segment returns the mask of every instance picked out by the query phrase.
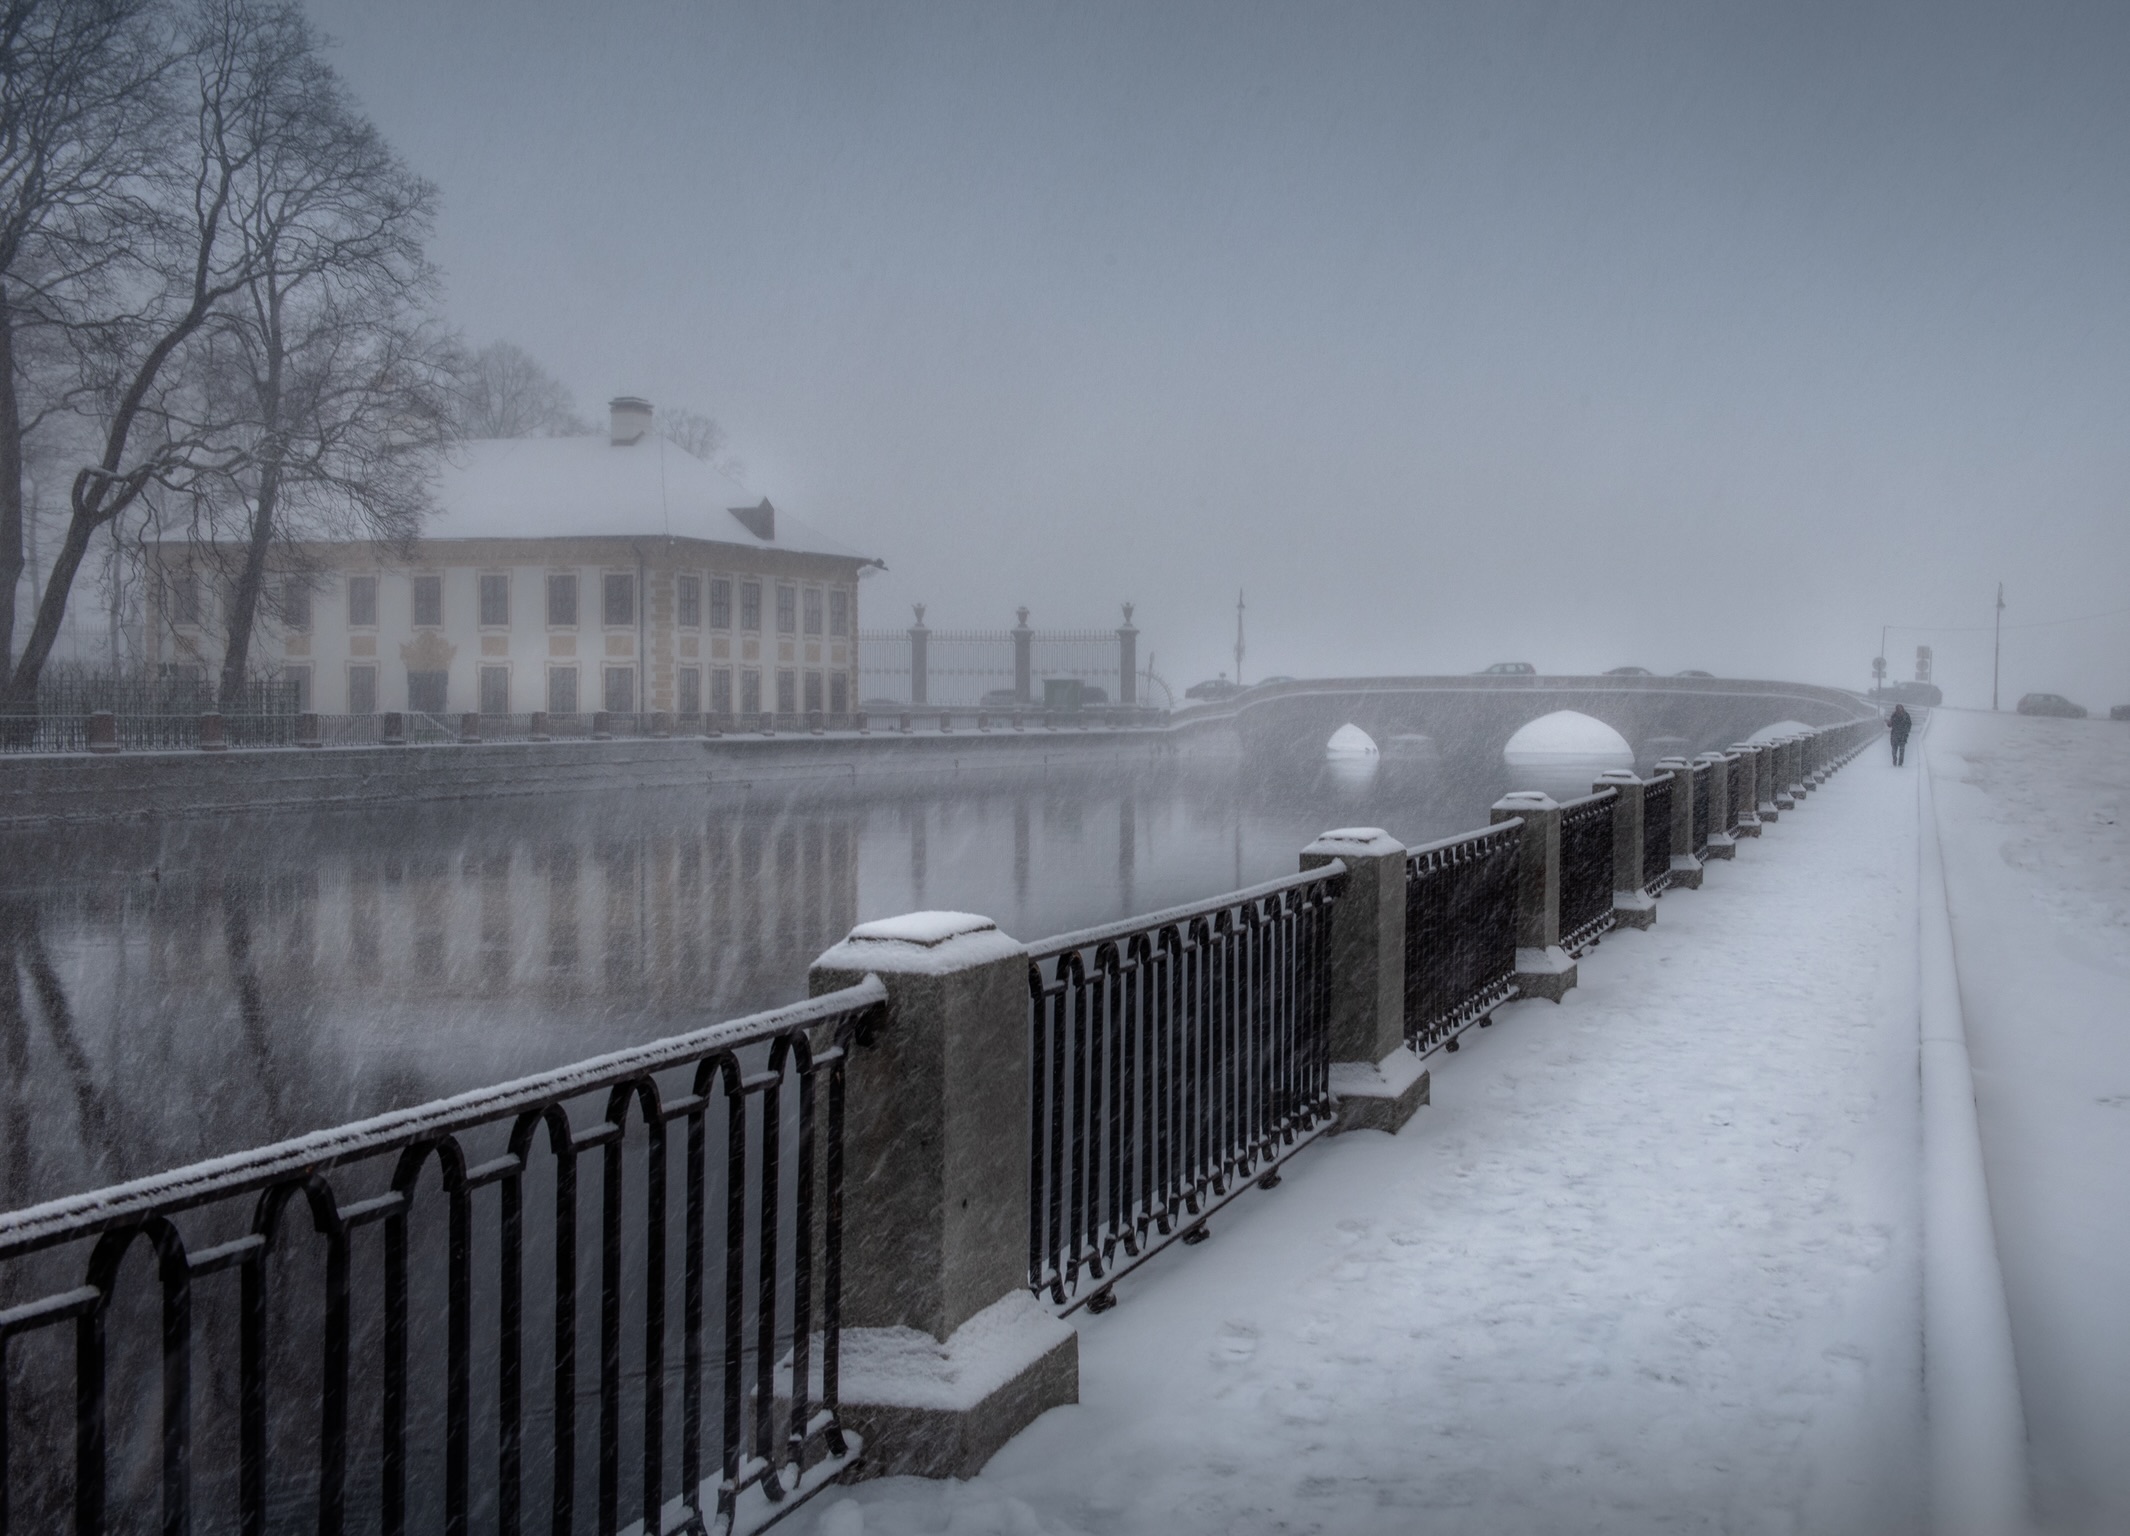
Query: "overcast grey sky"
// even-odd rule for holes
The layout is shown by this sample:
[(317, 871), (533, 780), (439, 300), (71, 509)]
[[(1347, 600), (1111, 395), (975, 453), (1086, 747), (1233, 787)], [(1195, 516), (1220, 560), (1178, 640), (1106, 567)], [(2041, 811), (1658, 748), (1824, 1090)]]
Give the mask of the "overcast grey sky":
[[(2130, 5), (1298, 5), (719, 5), (670, 0), (315, 0), (344, 73), (406, 158), (441, 185), (450, 315), (473, 339), (512, 338), (561, 373), (587, 407), (625, 390), (716, 414), (761, 493), (891, 565), (865, 592), (867, 625), (902, 624), (918, 599), (935, 625), (1004, 625), (1023, 601), (1042, 625), (1109, 624), (1132, 597), (1161, 671), (1177, 688), (1226, 666), (1238, 586), (1250, 593), (1250, 674), (1469, 669), (1509, 657), (1564, 671), (1633, 663), (1863, 684), (1882, 622), (1987, 625), (1996, 580), (2027, 624), (2130, 604)], [(2097, 707), (2130, 699), (2130, 617), (2007, 633), (2005, 689), (2056, 688)], [(1933, 638), (1952, 701), (1988, 703), (1988, 635), (1895, 636), (1896, 666)]]

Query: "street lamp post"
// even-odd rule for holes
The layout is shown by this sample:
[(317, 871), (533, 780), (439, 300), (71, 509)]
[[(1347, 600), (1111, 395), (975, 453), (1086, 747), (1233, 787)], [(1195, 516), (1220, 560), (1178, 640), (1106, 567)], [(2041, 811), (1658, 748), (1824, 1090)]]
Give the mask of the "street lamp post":
[(1992, 709), (1995, 713), (1999, 708), (1999, 680), (2001, 664), (2001, 638), (2002, 614), (2006, 606), (2004, 599), (2002, 582), (1998, 586), (1995, 608), (1995, 635), (1993, 645), (1993, 668)]

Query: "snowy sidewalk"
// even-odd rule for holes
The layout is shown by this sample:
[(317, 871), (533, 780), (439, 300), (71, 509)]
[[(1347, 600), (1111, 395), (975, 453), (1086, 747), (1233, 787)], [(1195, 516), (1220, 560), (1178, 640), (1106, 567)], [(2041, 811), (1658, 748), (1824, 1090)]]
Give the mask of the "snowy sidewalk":
[(1396, 1138), (1357, 1132), (1297, 1157), (1278, 1191), (1249, 1195), (1216, 1220), (1211, 1243), (1169, 1255), (1119, 1286), (1120, 1307), (1079, 1319), (1083, 1402), (1042, 1418), (965, 1486), (893, 1479), (829, 1494), (793, 1519), (795, 1530), (834, 1536), (907, 1533), (1607, 1532), (1900, 1533), (1918, 1529), (1923, 1494), (1917, 1236), (1916, 779), (1870, 752), (1693, 891), (1667, 895), (1654, 930), (1608, 937), (1565, 1004), (1516, 1003), (1457, 1055), (1435, 1058), (1434, 1104)]
[(2027, 1429), (2032, 1494), (2043, 1530), (2119, 1534), (2130, 1526), (2130, 1262), (2130, 778), (2130, 727), (2107, 720), (2071, 721), (1939, 710), (1927, 738), (1992, 1211)]

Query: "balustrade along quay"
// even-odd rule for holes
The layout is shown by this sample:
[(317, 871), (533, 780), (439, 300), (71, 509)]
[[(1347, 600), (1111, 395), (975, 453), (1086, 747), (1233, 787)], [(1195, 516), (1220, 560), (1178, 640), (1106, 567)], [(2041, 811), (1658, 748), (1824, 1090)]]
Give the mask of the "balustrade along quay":
[(0, 1216), (0, 1532), (213, 1531), (753, 1531), (837, 1478), (894, 1473), (967, 1477), (1040, 1412), (1079, 1397), (1078, 1334), (1064, 1315), (1114, 1304), (1118, 1279), (1169, 1246), (1208, 1237), (1213, 1214), (1324, 1133), (1401, 1127), (1432, 1094), (1427, 1061), (1513, 996), (1561, 998), (1582, 953), (1618, 922), (1647, 927), (1659, 896), (1771, 787), (1814, 787), (1878, 736), (1870, 719), (1639, 776), (1613, 772), (1566, 804), (1526, 791), (1498, 802), (1493, 825), (1410, 849), (1374, 827), (1330, 831), (1301, 853), (1298, 873), (1207, 901), (1024, 945), (979, 915), (931, 912), (860, 924), (813, 964), (810, 1000), (519, 1081)]

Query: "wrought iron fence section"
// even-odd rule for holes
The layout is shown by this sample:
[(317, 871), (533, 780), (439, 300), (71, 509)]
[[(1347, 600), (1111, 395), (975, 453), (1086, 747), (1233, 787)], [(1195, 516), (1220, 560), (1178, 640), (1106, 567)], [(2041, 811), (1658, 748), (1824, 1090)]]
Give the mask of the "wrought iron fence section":
[(1673, 799), (1678, 779), (1667, 772), (1647, 783), (1644, 788), (1642, 861), (1643, 889), (1649, 895), (1659, 895), (1671, 885), (1671, 844)]
[(1406, 865), (1405, 977), (1404, 1024), (1407, 1042), (1424, 1057), (1437, 1050), (1513, 996), (1523, 821), (1512, 820), (1408, 851)]
[(1559, 917), (1562, 946), (1572, 954), (1581, 954), (1613, 926), (1613, 817), (1618, 791), (1610, 788), (1563, 803), (1561, 810), (1561, 862)]
[(1066, 1311), (1100, 1294), (1122, 1273), (1143, 1261), (1320, 1131), (1331, 1116), (1329, 1041), (1330, 911), (1345, 878), (1345, 865), (1337, 863), (1204, 902), (1052, 939), (1032, 948), (1028, 1280), (1031, 1289)]
[[(845, 1057), (885, 1006), (885, 989), (872, 977), (842, 992), (536, 1076), (0, 1217), (0, 1531), (164, 1530), (375, 1529), (397, 1536), (432, 1512), (446, 1530), (574, 1531), (594, 1512), (598, 1531), (728, 1530), (743, 1495), (773, 1505), (809, 1493), (850, 1449), (838, 1422)], [(160, 1391), (113, 1390), (113, 1362), (159, 1357)], [(54, 1333), (72, 1336), (32, 1370), (24, 1355)], [(528, 1479), (546, 1484), (546, 1510), (528, 1509)], [(159, 1294), (159, 1321), (122, 1338)], [(126, 1255), (138, 1240), (153, 1257), (153, 1270)], [(206, 1443), (235, 1452), (208, 1462)]]

